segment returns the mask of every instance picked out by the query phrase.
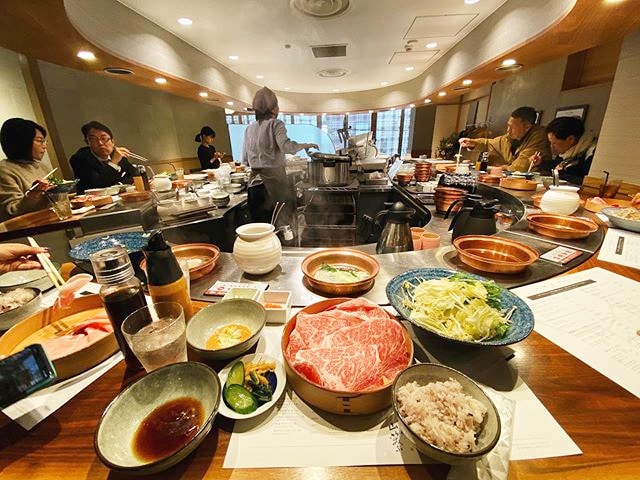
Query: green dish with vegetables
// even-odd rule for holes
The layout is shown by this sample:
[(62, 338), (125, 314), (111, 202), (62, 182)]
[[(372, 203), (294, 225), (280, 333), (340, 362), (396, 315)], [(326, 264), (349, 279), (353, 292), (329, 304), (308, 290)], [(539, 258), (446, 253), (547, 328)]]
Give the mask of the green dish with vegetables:
[(415, 325), (435, 335), (454, 342), (469, 345), (501, 346), (516, 343), (527, 337), (533, 329), (534, 323), (533, 314), (527, 305), (519, 297), (488, 279), (475, 275), (438, 268), (426, 268), (408, 271), (392, 279), (387, 286), (387, 296), (390, 302), (403, 317)]

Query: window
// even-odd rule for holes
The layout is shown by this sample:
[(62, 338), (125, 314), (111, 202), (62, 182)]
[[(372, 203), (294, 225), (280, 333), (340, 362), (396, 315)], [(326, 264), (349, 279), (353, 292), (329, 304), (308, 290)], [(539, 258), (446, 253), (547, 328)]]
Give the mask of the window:
[(307, 125), (318, 126), (317, 116), (314, 114), (293, 114), (293, 123), (297, 125)]
[(350, 129), (349, 132), (350, 136), (353, 136), (371, 131), (371, 114), (367, 113), (356, 113), (348, 115), (348, 125)]
[(400, 123), (401, 110), (389, 110), (385, 111), (377, 112), (376, 144), (379, 154), (392, 155), (398, 153)]
[(413, 122), (414, 117), (415, 109), (411, 108), (405, 108), (403, 112), (404, 112), (403, 128), (402, 135), (401, 150), (400, 154), (403, 158), (405, 154), (411, 153), (412, 142)]
[(342, 148), (343, 146), (338, 135), (337, 130), (344, 128), (344, 114), (328, 114), (326, 115), (322, 115), (322, 124), (321, 128), (331, 139), (336, 150)]

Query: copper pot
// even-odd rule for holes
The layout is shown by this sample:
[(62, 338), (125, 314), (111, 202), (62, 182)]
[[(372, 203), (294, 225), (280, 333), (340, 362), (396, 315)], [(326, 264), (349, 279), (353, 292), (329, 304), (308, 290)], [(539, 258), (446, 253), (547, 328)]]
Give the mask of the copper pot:
[(493, 236), (477, 235), (465, 235), (455, 239), (453, 243), (459, 258), (465, 264), (480, 271), (504, 274), (518, 273), (524, 270), (538, 259), (539, 255), (537, 251), (530, 247), (519, 242)]
[(588, 237), (590, 234), (598, 230), (598, 225), (593, 221), (587, 218), (550, 214), (532, 214), (527, 217), (530, 229), (540, 234), (554, 238), (563, 239), (580, 239)]

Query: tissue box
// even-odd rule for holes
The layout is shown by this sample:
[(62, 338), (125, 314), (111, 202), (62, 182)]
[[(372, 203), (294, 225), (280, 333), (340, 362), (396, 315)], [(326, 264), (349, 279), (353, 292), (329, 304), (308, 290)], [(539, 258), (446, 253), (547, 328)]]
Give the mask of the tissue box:
[(264, 291), (258, 301), (265, 307), (266, 313), (266, 319), (267, 323), (276, 323), (283, 324), (287, 322), (291, 313), (291, 291)]

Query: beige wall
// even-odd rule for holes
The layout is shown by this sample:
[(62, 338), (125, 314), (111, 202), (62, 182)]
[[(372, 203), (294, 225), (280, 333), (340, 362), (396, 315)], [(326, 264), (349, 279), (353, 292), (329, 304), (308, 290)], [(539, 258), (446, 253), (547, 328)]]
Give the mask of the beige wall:
[[(30, 99), (25, 80), (23, 76), (18, 53), (2, 48), (0, 48), (0, 124), (10, 118), (18, 117), (32, 120), (38, 123), (43, 123), (37, 119), (36, 114)], [(49, 166), (51, 165), (48, 155), (45, 155), (43, 161)]]
[(457, 132), (457, 124), (459, 105), (439, 105), (436, 110), (435, 121), (432, 144), (432, 155), (435, 156), (441, 139)]
[(626, 36), (623, 44), (618, 65), (612, 87), (609, 103), (602, 126), (601, 133), (590, 174), (598, 177), (603, 170), (609, 171), (612, 178), (618, 178), (633, 183), (640, 183), (640, 163), (638, 159), (638, 148), (637, 144), (640, 137), (640, 29)]
[(487, 118), (493, 130), (499, 133), (504, 133), (506, 129), (506, 122), (511, 111), (520, 106), (531, 106), (538, 110), (543, 110), (542, 124), (545, 125), (552, 120), (558, 107), (587, 104), (589, 106), (585, 121), (585, 128), (597, 134), (600, 130), (607, 105), (611, 88), (611, 83), (607, 83), (565, 91), (561, 90), (567, 58), (563, 58), (534, 67), (512, 75), (494, 84), (491, 97)]
[[(40, 61), (38, 63), (47, 99), (60, 136), (63, 151), (59, 153), (61, 162), (68, 158), (84, 144), (80, 129), (83, 124), (91, 120), (100, 121), (112, 129), (116, 142), (149, 159), (154, 163), (172, 159), (197, 157), (197, 144), (193, 139), (203, 125), (209, 125), (218, 133), (214, 145), (219, 151), (230, 152), (230, 142), (223, 109), (154, 90), (147, 89), (113, 78), (83, 72)], [(196, 160), (187, 163), (190, 168), (200, 167)]]

